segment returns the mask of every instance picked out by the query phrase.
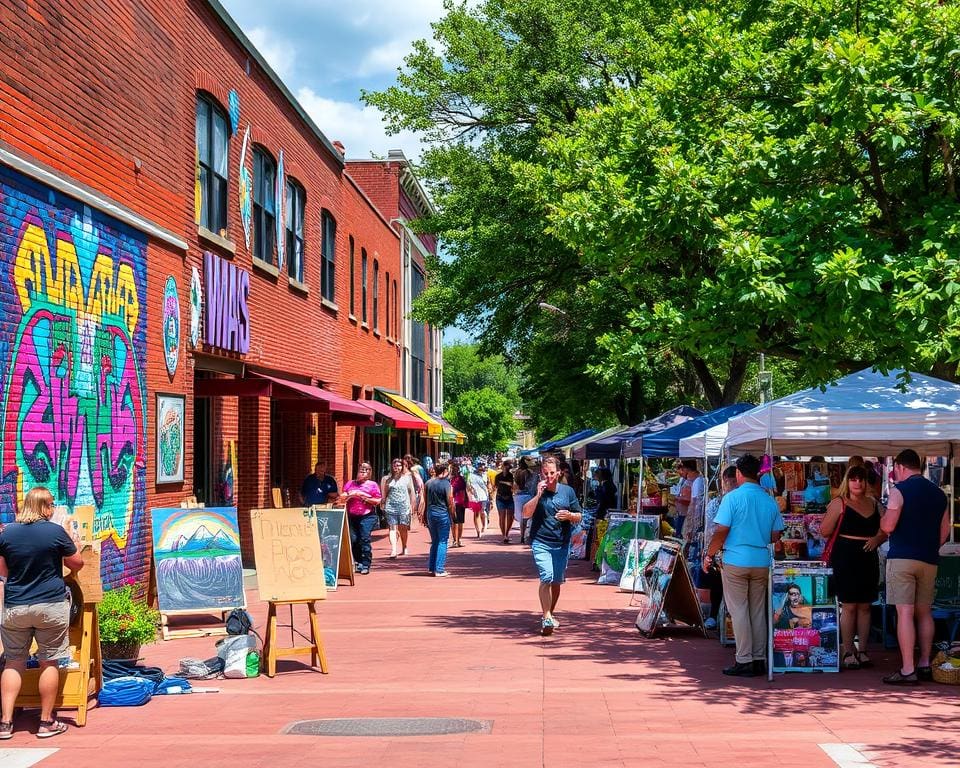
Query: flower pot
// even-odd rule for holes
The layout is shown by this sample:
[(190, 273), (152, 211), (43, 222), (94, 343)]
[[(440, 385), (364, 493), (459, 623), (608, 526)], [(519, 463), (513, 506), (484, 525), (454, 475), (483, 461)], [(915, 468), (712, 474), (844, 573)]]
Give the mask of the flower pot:
[(136, 660), (140, 657), (141, 644), (137, 641), (129, 641), (106, 642), (101, 642), (101, 653), (103, 659), (124, 660)]

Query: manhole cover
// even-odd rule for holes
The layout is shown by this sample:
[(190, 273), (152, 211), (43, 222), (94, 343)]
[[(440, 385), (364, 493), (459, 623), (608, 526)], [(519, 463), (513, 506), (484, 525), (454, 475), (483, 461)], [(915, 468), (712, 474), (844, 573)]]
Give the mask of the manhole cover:
[(336, 736), (415, 736), (481, 732), (489, 732), (492, 722), (488, 721), (453, 718), (343, 718), (337, 719), (307, 720), (295, 722), (286, 728), (284, 733), (299, 735)]

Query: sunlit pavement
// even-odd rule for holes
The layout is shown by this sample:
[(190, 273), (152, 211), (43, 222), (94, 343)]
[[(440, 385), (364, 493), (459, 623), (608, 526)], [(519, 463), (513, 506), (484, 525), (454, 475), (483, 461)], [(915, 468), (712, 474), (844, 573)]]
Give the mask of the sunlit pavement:
[[(421, 529), (411, 535), (410, 555), (391, 562), (384, 530), (376, 532), (372, 573), (328, 595), (320, 611), (330, 675), (319, 674), (294, 660), (282, 661), (274, 679), (199, 681), (195, 686), (220, 688), (220, 694), (157, 697), (144, 707), (92, 709), (85, 727), (43, 742), (35, 738), (36, 712), (19, 716), (15, 738), (0, 744), (0, 765), (82, 768), (112, 766), (345, 766), (638, 766), (792, 766), (812, 768), (819, 766), (955, 766), (960, 764), (959, 688), (932, 684), (913, 689), (891, 689), (879, 681), (895, 664), (893, 652), (875, 651), (876, 669), (838, 674), (776, 676), (776, 680), (724, 678), (720, 668), (732, 662), (732, 650), (685, 630), (645, 640), (634, 629), (630, 595), (597, 584), (587, 562), (572, 561), (557, 613), (562, 625), (549, 639), (539, 637), (535, 577), (529, 551), (515, 542), (504, 546), (491, 530), (482, 541), (466, 538), (464, 548), (449, 550), (449, 580), (426, 574), (427, 531)], [(483, 722), (479, 732), (429, 736), (304, 736), (284, 733), (295, 722), (318, 718), (461, 718)], [(176, 671), (180, 657), (213, 657), (215, 638), (191, 638), (159, 643), (144, 650), (145, 663)], [(259, 630), (266, 608), (252, 588), (247, 594)], [(295, 615), (300, 630), (306, 630), (305, 609)], [(280, 631), (281, 644), (289, 644), (289, 632)]]

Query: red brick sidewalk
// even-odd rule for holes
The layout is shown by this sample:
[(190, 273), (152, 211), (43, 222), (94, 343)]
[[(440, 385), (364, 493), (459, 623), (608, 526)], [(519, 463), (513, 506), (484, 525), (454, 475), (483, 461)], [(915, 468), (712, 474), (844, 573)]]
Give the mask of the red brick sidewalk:
[[(220, 694), (158, 697), (143, 708), (92, 709), (86, 727), (45, 742), (34, 739), (35, 714), (18, 719), (18, 734), (0, 748), (59, 748), (40, 768), (112, 766), (311, 766), (532, 766), (793, 766), (809, 768), (837, 766), (821, 745), (853, 745), (877, 768), (959, 765), (958, 689), (932, 684), (913, 690), (890, 690), (879, 678), (895, 664), (891, 653), (876, 652), (877, 669), (842, 674), (778, 676), (773, 682), (725, 678), (719, 670), (733, 659), (731, 649), (684, 631), (650, 640), (637, 634), (628, 595), (597, 584), (586, 562), (573, 562), (557, 613), (563, 624), (552, 638), (539, 638), (535, 577), (527, 548), (497, 544), (494, 534), (449, 553), (450, 580), (425, 575), (427, 533), (413, 533), (410, 557), (387, 561), (384, 531), (376, 534), (374, 570), (328, 596), (320, 611), (331, 674), (323, 676), (289, 660), (275, 679), (203, 681), (196, 685), (220, 687)], [(489, 732), (464, 735), (417, 737), (324, 737), (284, 735), (287, 725), (306, 718), (375, 717), (456, 717), (490, 721)], [(201, 637), (160, 643), (146, 650), (146, 662), (175, 671), (179, 657), (212, 657), (214, 639)], [(248, 594), (256, 621), (262, 624), (265, 610), (254, 589)]]

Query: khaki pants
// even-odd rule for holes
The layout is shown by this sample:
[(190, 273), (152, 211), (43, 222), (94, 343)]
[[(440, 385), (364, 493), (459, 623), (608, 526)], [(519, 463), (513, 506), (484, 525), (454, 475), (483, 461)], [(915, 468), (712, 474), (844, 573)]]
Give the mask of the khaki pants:
[(723, 597), (726, 608), (732, 619), (736, 644), (736, 662), (742, 663), (766, 659), (767, 631), (767, 600), (766, 596), (769, 568), (748, 568), (726, 564), (722, 566)]

